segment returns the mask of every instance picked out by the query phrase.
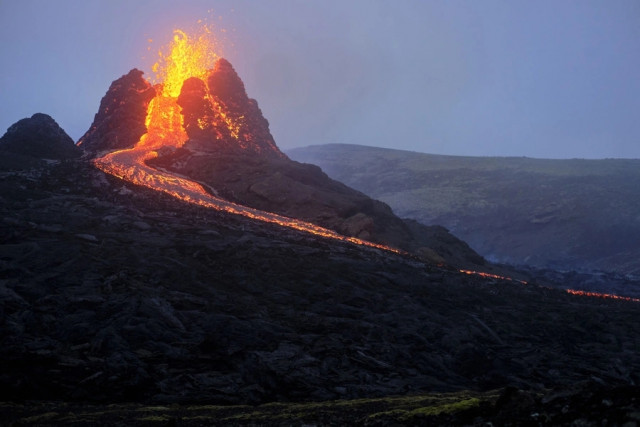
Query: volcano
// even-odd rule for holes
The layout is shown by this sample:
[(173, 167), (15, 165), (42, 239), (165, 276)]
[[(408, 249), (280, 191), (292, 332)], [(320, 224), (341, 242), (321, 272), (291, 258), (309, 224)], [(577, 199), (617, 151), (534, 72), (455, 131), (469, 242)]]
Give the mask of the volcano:
[[(77, 144), (94, 157), (94, 163), (104, 171), (133, 182), (167, 192), (183, 200), (305, 230), (311, 233), (395, 251), (409, 251), (432, 263), (476, 269), (485, 265), (485, 261), (465, 244), (442, 227), (430, 227), (398, 218), (387, 205), (331, 179), (317, 167), (292, 161), (279, 150), (256, 100), (249, 98), (242, 81), (230, 63), (225, 58), (216, 58), (212, 68), (179, 74), (183, 84), (165, 83), (153, 85), (143, 78), (143, 73), (135, 69), (113, 82), (101, 102), (93, 123)], [(171, 55), (181, 57), (176, 51), (184, 48), (177, 41)]]

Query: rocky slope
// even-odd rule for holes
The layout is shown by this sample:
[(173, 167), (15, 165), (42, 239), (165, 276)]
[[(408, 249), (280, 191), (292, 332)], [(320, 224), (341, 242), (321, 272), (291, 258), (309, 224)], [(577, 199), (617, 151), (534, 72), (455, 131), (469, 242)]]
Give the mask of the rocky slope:
[(91, 153), (98, 153), (103, 151), (132, 148), (146, 131), (145, 120), (149, 103), (156, 95), (156, 89), (143, 78), (143, 72), (133, 68), (125, 75), (114, 81), (110, 86), (106, 94), (102, 99), (97, 113), (91, 126), (78, 142), (78, 146)]
[[(191, 78), (184, 82), (178, 101), (182, 109), (183, 123), (189, 139), (185, 145), (186, 149), (216, 153), (230, 153), (249, 154), (262, 158), (287, 158), (278, 148), (269, 130), (269, 125), (258, 106), (257, 101), (248, 97), (243, 82), (227, 60), (220, 58), (208, 75), (206, 84), (198, 78)], [(230, 129), (227, 123), (233, 123)]]
[[(640, 377), (640, 328), (635, 320), (639, 303), (574, 296), (555, 288), (460, 273), (454, 268), (435, 265), (444, 255), (467, 263), (468, 249), (444, 230), (401, 221), (415, 240), (426, 241), (435, 229), (442, 233), (441, 255), (432, 250), (420, 258), (334, 240), (179, 201), (169, 195), (131, 184), (97, 170), (89, 157), (115, 147), (111, 143), (138, 133), (136, 126), (110, 127), (108, 117), (90, 132), (96, 144), (88, 156), (44, 160), (7, 150), (0, 151), (0, 402), (0, 422), (23, 425), (121, 423), (128, 420), (134, 425), (220, 423), (285, 425), (312, 422), (375, 425), (394, 423), (461, 423), (510, 420), (585, 423), (605, 415), (618, 422), (634, 421)], [(337, 210), (352, 204), (376, 221), (400, 221), (383, 205), (330, 179), (315, 166), (296, 164), (277, 152), (262, 156), (265, 141), (243, 136), (247, 151), (211, 149), (222, 141), (194, 130), (207, 147), (195, 149), (190, 139), (183, 150), (168, 150), (165, 167), (180, 170), (202, 157), (214, 163), (252, 188), (266, 181), (288, 195), (260, 190), (276, 205), (327, 203)], [(67, 140), (63, 131), (38, 114), (39, 128), (56, 131), (23, 142), (20, 149), (44, 145), (48, 150)], [(245, 98), (229, 95), (228, 113)], [(247, 133), (266, 125), (256, 118)], [(147, 90), (123, 91), (136, 97)], [(252, 404), (273, 402), (254, 411)], [(337, 404), (313, 402), (340, 399)], [(282, 402), (307, 402), (292, 407)], [(198, 129), (211, 131), (200, 120)], [(447, 396), (435, 391), (458, 391)], [(221, 408), (211, 404), (242, 405)], [(224, 173), (219, 180), (233, 183)], [(302, 192), (308, 200), (294, 198)]]
[(332, 177), (390, 205), (398, 215), (415, 219), (425, 224), (439, 224), (445, 226), (485, 257), (495, 261), (557, 269), (603, 270), (616, 273), (639, 275), (640, 269), (640, 190), (636, 184), (640, 179), (640, 160), (546, 160), (522, 158), (483, 158), (442, 156), (352, 145), (325, 145), (289, 150), (288, 155), (297, 160), (318, 164)]
[(507, 385), (536, 390), (591, 378), (610, 384), (628, 384), (640, 382), (640, 330), (636, 321), (637, 304), (572, 296), (558, 290), (474, 277), (432, 267), (414, 259), (328, 240), (175, 201), (172, 197), (128, 185), (77, 160), (18, 171), (4, 171), (0, 183), (0, 260), (3, 277), (0, 281), (0, 365), (1, 399), (55, 399), (104, 402), (112, 401), (237, 403), (370, 397), (438, 390), (491, 389)]

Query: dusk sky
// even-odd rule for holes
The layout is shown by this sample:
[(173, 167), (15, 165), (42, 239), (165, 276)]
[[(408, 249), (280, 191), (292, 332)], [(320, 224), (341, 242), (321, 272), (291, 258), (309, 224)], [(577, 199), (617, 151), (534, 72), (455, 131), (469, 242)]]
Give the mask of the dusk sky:
[(245, 83), (249, 96), (257, 100), (281, 149), (324, 143), (354, 143), (440, 154), (569, 158), (640, 157), (640, 2), (636, 0), (470, 1), (237, 1), (77, 0), (0, 0), (0, 135), (15, 121), (38, 112), (50, 114), (76, 141), (87, 130), (110, 83), (133, 68), (142, 69), (149, 78), (157, 50), (171, 39), (173, 28), (194, 29), (199, 18), (215, 25), (224, 38), (222, 55), (230, 61)]

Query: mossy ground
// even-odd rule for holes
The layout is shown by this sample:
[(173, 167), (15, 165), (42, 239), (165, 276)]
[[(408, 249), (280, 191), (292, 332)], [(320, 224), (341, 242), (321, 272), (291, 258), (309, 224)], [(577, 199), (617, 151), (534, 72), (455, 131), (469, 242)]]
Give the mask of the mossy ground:
[(322, 425), (366, 425), (411, 424), (441, 420), (443, 416), (473, 420), (474, 412), (492, 406), (498, 398), (499, 392), (474, 393), (464, 392), (364, 399), (298, 403), (270, 403), (257, 406), (237, 405), (233, 406), (191, 405), (148, 406), (133, 404), (89, 405), (71, 403), (51, 402), (0, 403), (0, 419), (9, 425), (24, 426), (68, 425), (75, 426), (102, 425), (121, 425), (154, 426), (174, 425), (187, 426), (212, 425), (300, 425), (312, 423)]

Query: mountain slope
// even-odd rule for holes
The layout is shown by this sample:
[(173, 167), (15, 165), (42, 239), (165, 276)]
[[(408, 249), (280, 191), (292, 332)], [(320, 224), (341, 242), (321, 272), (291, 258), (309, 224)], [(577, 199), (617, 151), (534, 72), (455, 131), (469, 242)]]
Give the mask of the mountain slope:
[(527, 389), (565, 385), (593, 376), (608, 383), (640, 382), (640, 329), (635, 319), (638, 304), (573, 296), (557, 290), (471, 276), (428, 266), (412, 258), (331, 240), (184, 203), (157, 192), (135, 186), (106, 175), (82, 161), (46, 165), (21, 172), (2, 172), (0, 183), (0, 262), (5, 276), (0, 282), (0, 375), (2, 399), (54, 399), (107, 402), (118, 401), (236, 403), (382, 396), (435, 390), (488, 389), (511, 385)]
[(640, 160), (548, 160), (521, 158), (482, 158), (433, 155), (370, 147), (347, 145), (327, 145), (295, 149), (287, 153), (294, 159), (319, 165), (332, 177), (390, 205), (399, 216), (415, 219), (425, 224), (440, 224), (448, 228), (458, 237), (466, 241), (481, 254), (495, 261), (561, 269), (609, 270), (629, 274), (640, 274), (640, 186)]

